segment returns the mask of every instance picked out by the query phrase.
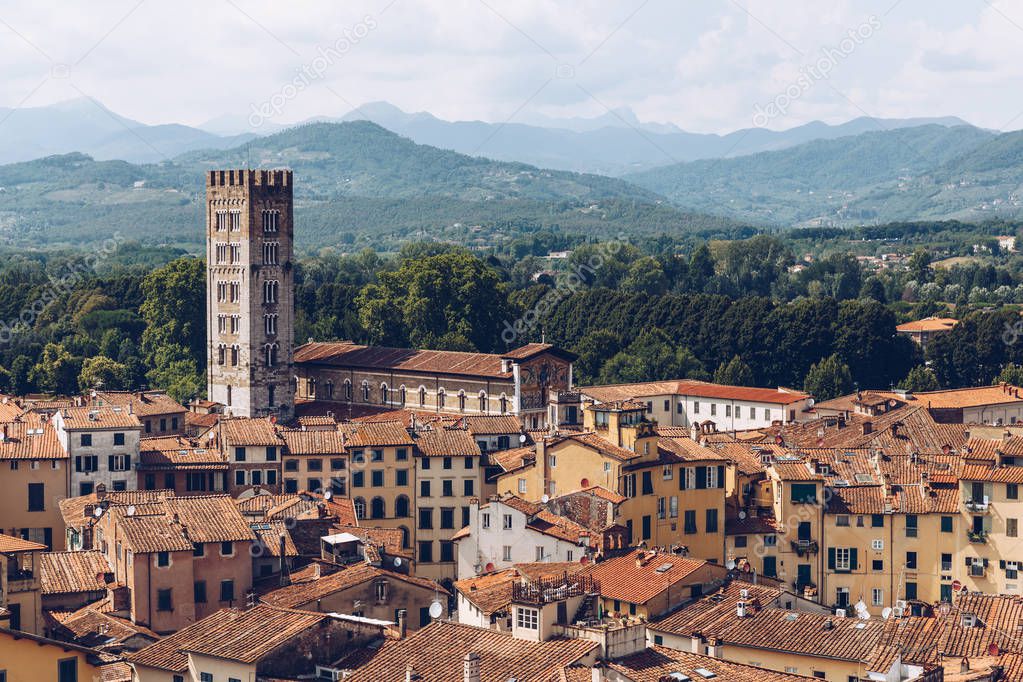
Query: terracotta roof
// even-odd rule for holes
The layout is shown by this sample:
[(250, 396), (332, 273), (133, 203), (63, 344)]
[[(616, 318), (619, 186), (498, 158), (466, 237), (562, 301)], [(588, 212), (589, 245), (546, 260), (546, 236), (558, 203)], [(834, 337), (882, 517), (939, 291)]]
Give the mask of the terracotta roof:
[(47, 421), (29, 419), (25, 421), (6, 422), (0, 425), (0, 429), (5, 434), (0, 443), (0, 460), (41, 460), (66, 459), (68, 455), (58, 440), (56, 432), (52, 425)]
[(142, 554), (159, 552), (192, 551), (195, 547), (185, 534), (180, 524), (176, 524), (168, 517), (162, 515), (134, 516), (129, 517), (122, 515), (118, 523), (121, 537), (127, 547), (137, 554)]
[(980, 464), (963, 464), (960, 475), (961, 480), (972, 481), (986, 481), (1019, 484), (1023, 483), (1023, 467), (1017, 466), (1008, 466), (1002, 467), (994, 465)]
[(366, 543), (382, 549), (387, 555), (412, 557), (412, 550), (403, 548), (403, 532), (398, 528), (369, 528), (343, 524), (334, 524), (335, 531), (349, 533), (360, 538)]
[(186, 412), (186, 408), (163, 392), (157, 391), (130, 392), (124, 391), (99, 391), (91, 400), (94, 405), (114, 405), (127, 408), (130, 404), (135, 416), (142, 417)]
[(687, 379), (678, 380), (582, 387), (578, 391), (601, 402), (609, 402), (649, 396), (672, 395), (701, 397), (762, 403), (787, 405), (811, 397), (806, 393), (795, 390), (731, 386)]
[(501, 355), (453, 351), (421, 350), (364, 346), (348, 342), (312, 342), (295, 348), (294, 359), (296, 364), (306, 363), (356, 367), (367, 369), (384, 369), (401, 371), (507, 379), (512, 376), (510, 372), (503, 372)]
[(522, 346), (502, 354), (501, 357), (516, 360), (525, 360), (545, 352), (551, 352), (574, 359), (578, 356), (558, 348), (551, 344), (543, 343), (529, 343)]
[(299, 552), (294, 543), (286, 523), (282, 521), (263, 521), (250, 524), (250, 528), (256, 536), (259, 556), (281, 557), (280, 546), (281, 537), (285, 539), (284, 554), (287, 558), (299, 556)]
[[(775, 602), (782, 592), (778, 589), (764, 584), (754, 584), (738, 580), (730, 580), (721, 588), (649, 625), (650, 629), (688, 637), (696, 633), (716, 632), (719, 627), (726, 625), (737, 618), (736, 606), (739, 601), (744, 601), (756, 609), (769, 606)], [(744, 590), (747, 596), (741, 596)]]
[(168, 437), (148, 438), (140, 439), (140, 468), (154, 470), (173, 470), (177, 469), (198, 470), (227, 470), (227, 462), (220, 450), (207, 447), (201, 440), (179, 436)]
[(437, 428), (426, 431), (420, 431), (415, 434), (416, 446), (419, 454), (429, 457), (444, 456), (454, 456), (471, 457), (480, 455), (479, 447), (470, 432), (464, 429), (444, 428)]
[(619, 461), (626, 461), (637, 458), (638, 454), (632, 451), (614, 444), (593, 432), (574, 434), (562, 434), (551, 439), (548, 447), (554, 447), (566, 441), (573, 441)]
[(462, 676), (464, 656), (471, 652), (480, 655), (481, 682), (506, 682), (513, 678), (523, 682), (544, 682), (559, 670), (589, 655), (597, 645), (587, 640), (555, 638), (542, 643), (513, 638), (511, 634), (444, 621), (436, 621), (403, 640), (386, 642), (371, 660), (352, 674), (349, 682), (404, 682), (407, 665), (411, 664), (422, 682), (450, 682)]
[(628, 498), (620, 494), (599, 485), (592, 485), (585, 488), (569, 492), (559, 496), (561, 498), (584, 493), (593, 495), (614, 504), (620, 504), (626, 501)]
[[(667, 553), (635, 549), (627, 554), (593, 565), (585, 572), (600, 582), (601, 596), (636, 604), (643, 604), (660, 594), (675, 584), (685, 581), (688, 576), (707, 565), (706, 561), (692, 559)], [(638, 566), (637, 559), (643, 564)]]
[(295, 455), (336, 455), (345, 454), (340, 433), (335, 429), (329, 431), (323, 430), (295, 430), (288, 429), (280, 431), (280, 435), (283, 439), (287, 450), (286, 454)]
[(903, 333), (932, 331), (950, 331), (959, 321), (953, 318), (949, 318), (927, 317), (920, 320), (913, 321), (897, 325), (896, 330)]
[(486, 615), (494, 613), (505, 613), (509, 611), (512, 598), (512, 585), (521, 578), (519, 572), (513, 568), (456, 581), (453, 585), (456, 591)]
[(339, 425), (339, 429), (345, 436), (345, 447), (352, 448), (383, 446), (390, 446), (413, 445), (414, 441), (403, 423), (391, 421), (393, 422), (346, 422)]
[(204, 655), (246, 663), (254, 663), (295, 637), (330, 617), (324, 614), (287, 610), (263, 604), (259, 604), (249, 610), (223, 609), (127, 657), (129, 661), (137, 665), (182, 673), (188, 669), (187, 651)]
[(536, 450), (535, 445), (521, 447), (498, 451), (488, 452), (488, 457), (491, 462), (496, 464), (502, 468), (505, 472), (513, 471), (523, 466), (530, 459), (535, 460)]
[(235, 506), (233, 498), (227, 495), (169, 497), (165, 499), (166, 514), (171, 518), (178, 517), (181, 525), (187, 527), (187, 537), (194, 543), (214, 543), (232, 541), (251, 541), (255, 539), (248, 523)]
[[(161, 503), (163, 498), (168, 495), (174, 495), (173, 491), (167, 490), (138, 490), (134, 491), (106, 491), (102, 503), (110, 507), (122, 507)], [(94, 506), (100, 504), (99, 495), (95, 492), (88, 495), (61, 499), (58, 503), (64, 523), (68, 528), (77, 528), (83, 526), (86, 519), (85, 510), (87, 506)]]
[(0, 422), (12, 421), (23, 414), (24, 410), (15, 397), (0, 394)]
[(727, 519), (725, 525), (725, 535), (746, 535), (775, 534), (780, 532), (775, 517), (774, 519), (773, 513), (770, 515), (747, 516), (743, 519)]
[(38, 551), (44, 551), (48, 548), (44, 545), (26, 540), (16, 537), (3, 534), (0, 534), (0, 553), (16, 553)]
[(375, 567), (366, 563), (360, 563), (308, 582), (291, 584), (263, 595), (262, 600), (266, 603), (281, 607), (290, 608), (298, 607), (341, 591), (346, 590), (376, 578), (387, 578), (396, 580), (428, 590), (444, 594), (449, 593), (435, 581), (406, 575)]
[(463, 417), (466, 427), (473, 435), (507, 435), (518, 434), (522, 429), (521, 423), (518, 418), (512, 415), (475, 415)]
[(48, 611), (43, 613), (55, 628), (62, 629), (84, 645), (91, 646), (107, 645), (111, 640), (117, 644), (140, 635), (152, 641), (160, 640), (159, 635), (144, 626), (134, 624), (129, 620), (112, 614), (109, 599), (99, 601), (91, 603), (75, 611), (68, 612)]
[(278, 434), (274, 424), (264, 418), (239, 418), (224, 418), (219, 421), (219, 426), (225, 446), (281, 446), (283, 442)]
[(771, 464), (771, 468), (775, 471), (781, 481), (823, 481), (824, 479), (822, 475), (815, 472), (808, 466), (809, 461), (801, 460), (776, 460)]
[(115, 407), (69, 407), (61, 410), (65, 431), (85, 431), (120, 428), (124, 429), (141, 428), (141, 424), (136, 415), (129, 412), (127, 408)]
[(708, 671), (717, 679), (730, 682), (800, 682), (813, 679), (799, 675), (778, 672), (760, 667), (730, 662), (717, 658), (680, 651), (660, 646), (652, 645), (643, 651), (605, 663), (609, 668), (625, 676), (632, 682), (660, 682), (671, 679), (672, 673), (681, 673), (691, 680), (702, 680), (710, 676), (696, 671), (698, 670)]
[(679, 438), (663, 436), (657, 439), (657, 446), (663, 452), (674, 456), (679, 461), (691, 462), (696, 461), (725, 461), (727, 458), (710, 448), (701, 445), (688, 437)]
[(42, 594), (61, 594), (87, 592), (104, 592), (108, 585), (104, 575), (111, 571), (102, 552), (97, 550), (83, 551), (47, 552), (40, 555), (40, 580)]

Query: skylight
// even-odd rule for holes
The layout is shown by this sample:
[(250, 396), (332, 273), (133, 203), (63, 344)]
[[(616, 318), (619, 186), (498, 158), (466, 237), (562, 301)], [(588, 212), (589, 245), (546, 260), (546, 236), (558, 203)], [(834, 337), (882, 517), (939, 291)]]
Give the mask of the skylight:
[(712, 678), (716, 677), (716, 673), (709, 670), (701, 667), (702, 668), (696, 668), (694, 671), (702, 677), (705, 678)]

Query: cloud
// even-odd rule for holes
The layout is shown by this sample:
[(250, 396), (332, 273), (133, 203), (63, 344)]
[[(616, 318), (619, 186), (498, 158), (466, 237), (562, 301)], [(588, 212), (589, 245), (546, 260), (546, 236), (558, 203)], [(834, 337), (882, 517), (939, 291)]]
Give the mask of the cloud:
[[(996, 128), (1023, 111), (1023, 102), (1015, 86), (1023, 75), (1023, 9), (1009, 2), (929, 4), (921, 0), (839, 0), (810, 8), (801, 0), (714, 0), (698, 3), (631, 0), (350, 0), (344, 3), (256, 0), (181, 0), (175, 3), (129, 0), (79, 5), (43, 0), (2, 9), (0, 65), (5, 77), (0, 106), (41, 105), (88, 94), (122, 115), (149, 123), (174, 121), (195, 124), (226, 114), (243, 117), (307, 69), (319, 52), (371, 17), (376, 26), (287, 103), (276, 119), (286, 123), (320, 115), (341, 115), (358, 103), (385, 99), (407, 110), (428, 110), (443, 118), (503, 121), (528, 112), (555, 116), (602, 115), (610, 108), (629, 106), (645, 120), (670, 121), (688, 130), (722, 132), (748, 126), (757, 107), (783, 93), (827, 49), (839, 45), (849, 31), (876, 15), (881, 25), (874, 35), (800, 96), (771, 127), (789, 127), (817, 119), (837, 122), (865, 114), (881, 117), (953, 115)], [(67, 78), (53, 78), (53, 63), (69, 65)]]

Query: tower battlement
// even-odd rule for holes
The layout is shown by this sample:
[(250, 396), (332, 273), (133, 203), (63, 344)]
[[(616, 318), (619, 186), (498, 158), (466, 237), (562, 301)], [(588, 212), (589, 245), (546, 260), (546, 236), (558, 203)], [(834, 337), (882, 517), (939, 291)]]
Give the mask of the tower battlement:
[(293, 184), (293, 171), (285, 169), (234, 169), (230, 170), (211, 170), (207, 172), (207, 188), (218, 187), (249, 186), (260, 187), (264, 189), (290, 189)]

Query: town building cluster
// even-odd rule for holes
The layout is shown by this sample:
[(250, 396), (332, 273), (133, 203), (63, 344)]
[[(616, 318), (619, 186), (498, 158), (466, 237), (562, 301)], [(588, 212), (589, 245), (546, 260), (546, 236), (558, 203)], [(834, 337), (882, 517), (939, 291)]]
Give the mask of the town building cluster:
[(205, 682), (329, 680), (360, 682), (596, 682), (865, 680), (912, 681), (1023, 680), (1023, 596), (1018, 524), (1023, 517), (1023, 395), (1012, 385), (923, 393), (864, 391), (821, 403), (797, 389), (726, 386), (684, 379), (609, 386), (575, 386), (571, 353), (541, 342), (495, 354), (385, 348), (314, 342), (291, 348), (291, 173), (212, 170), (208, 181), (210, 399), (182, 406), (161, 392), (92, 391), (82, 396), (2, 396), (0, 405), (0, 681)]

